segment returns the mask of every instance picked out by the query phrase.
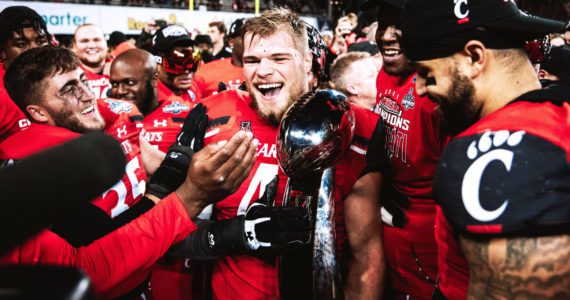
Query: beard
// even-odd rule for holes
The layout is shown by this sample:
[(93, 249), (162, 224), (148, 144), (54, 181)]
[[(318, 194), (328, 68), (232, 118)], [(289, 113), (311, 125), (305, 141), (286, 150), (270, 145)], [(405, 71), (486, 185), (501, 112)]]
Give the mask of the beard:
[(152, 112), (155, 107), (154, 103), (157, 95), (151, 81), (147, 81), (145, 85), (145, 89), (142, 94), (145, 96), (141, 97), (143, 101), (137, 101), (136, 105), (140, 112), (145, 116)]
[(82, 134), (92, 132), (102, 131), (104, 127), (103, 122), (101, 118), (101, 123), (99, 127), (93, 128), (89, 128), (82, 124), (80, 120), (76, 117), (75, 117), (73, 112), (69, 111), (54, 111), (49, 108), (46, 108), (51, 116), (56, 126), (68, 129), (71, 131)]
[(288, 97), (285, 102), (280, 106), (274, 109), (258, 104), (261, 102), (254, 96), (256, 95), (250, 92), (251, 102), (250, 107), (253, 108), (260, 117), (268, 121), (273, 125), (278, 126), (283, 116), (287, 110), (292, 104), (296, 102), (306, 93), (307, 85), (306, 75), (300, 71), (295, 78), (298, 80), (294, 80), (292, 85), (288, 89)]
[(482, 107), (478, 106), (474, 98), (475, 90), (473, 83), (465, 76), (461, 75), (456, 68), (453, 71), (453, 76), (452, 85), (446, 98), (442, 98), (437, 100), (439, 104), (438, 110), (442, 116), (442, 126), (444, 131), (454, 136), (464, 131), (479, 120)]

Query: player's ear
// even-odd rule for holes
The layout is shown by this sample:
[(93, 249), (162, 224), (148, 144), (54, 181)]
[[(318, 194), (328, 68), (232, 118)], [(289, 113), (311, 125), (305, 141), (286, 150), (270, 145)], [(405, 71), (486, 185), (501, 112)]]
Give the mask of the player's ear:
[(467, 64), (467, 75), (472, 79), (479, 76), (483, 71), (487, 63), (489, 63), (489, 52), (483, 43), (477, 40), (471, 40), (464, 45), (463, 55), (465, 56)]
[(151, 80), (151, 85), (154, 87), (152, 88), (157, 88), (158, 84), (158, 72), (154, 72), (152, 75)]
[(44, 123), (48, 123), (51, 119), (51, 117), (47, 111), (42, 107), (37, 105), (29, 105), (25, 108), (28, 114), (32, 120), (31, 121), (44, 124)]
[(351, 94), (353, 95), (357, 95), (359, 94), (359, 90), (358, 89), (354, 84), (350, 83), (346, 85), (346, 91)]
[(304, 67), (304, 71), (307, 73), (311, 72), (312, 66), (312, 55), (313, 55), (311, 51), (306, 51), (308, 52), (304, 57), (304, 62), (303, 60)]

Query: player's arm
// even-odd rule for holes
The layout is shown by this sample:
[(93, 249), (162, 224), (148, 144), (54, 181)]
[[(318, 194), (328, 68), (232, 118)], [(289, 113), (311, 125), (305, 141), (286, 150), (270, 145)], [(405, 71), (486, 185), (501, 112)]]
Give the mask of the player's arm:
[(382, 183), (382, 174), (378, 172), (370, 172), (359, 178), (353, 186), (351, 192), (344, 202), (344, 215), (350, 250), (350, 263), (344, 291), (346, 299), (378, 299), (382, 294), (384, 281), (385, 261), (382, 245), (382, 234), (379, 202)]
[(244, 215), (240, 215), (226, 220), (214, 221), (202, 220), (196, 221), (199, 228), (190, 235), (182, 242), (174, 247), (169, 252), (169, 256), (173, 258), (190, 258), (196, 260), (212, 260), (224, 255), (247, 254), (253, 255), (264, 254), (270, 254), (274, 255), (296, 247), (308, 244), (311, 236), (312, 228), (308, 212), (305, 208), (297, 207), (291, 207), (273, 206), (278, 184), (278, 175), (266, 187), (263, 196), (252, 204)]
[[(90, 277), (97, 293), (104, 298), (114, 298), (133, 288), (133, 286), (120, 287), (126, 284), (137, 284), (141, 282), (134, 282), (129, 278), (140, 278), (140, 272), (146, 272), (162, 256), (171, 245), (180, 241), (196, 228), (191, 219), (197, 216), (204, 207), (226, 197), (237, 189), (253, 168), (257, 143), (250, 134), (240, 132), (232, 137), (227, 143), (211, 145), (194, 154), (185, 181), (175, 192), (170, 194), (146, 214), (85, 247), (75, 248), (53, 233), (47, 232), (27, 242), (20, 251), (11, 253), (2, 261), (11, 263), (34, 264), (38, 263), (71, 266), (84, 270)], [(112, 290), (117, 294), (107, 295)]]
[(464, 236), (460, 237), (460, 243), (470, 267), (470, 277), (468, 293), (468, 299), (570, 299), (570, 235), (557, 235), (556, 236), (496, 238), (476, 240)]

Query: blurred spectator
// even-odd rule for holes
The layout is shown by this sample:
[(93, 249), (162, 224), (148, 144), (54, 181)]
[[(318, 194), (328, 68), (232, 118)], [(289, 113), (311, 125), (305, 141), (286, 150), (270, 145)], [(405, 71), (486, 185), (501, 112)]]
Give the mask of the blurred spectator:
[(200, 49), (201, 57), (202, 62), (207, 63), (213, 60), (214, 59), (213, 54), (213, 46), (212, 41), (209, 35), (196, 35), (195, 40), (198, 49)]
[(228, 50), (225, 45), (226, 32), (227, 30), (225, 25), (222, 21), (213, 22), (209, 23), (208, 34), (210, 36), (213, 46), (213, 50), (214, 60), (218, 59), (231, 57), (231, 50)]
[(368, 52), (350, 52), (339, 56), (333, 63), (330, 70), (330, 76), (335, 88), (342, 92), (348, 97), (349, 101), (357, 105), (364, 107), (369, 110), (373, 110), (376, 103), (376, 96), (377, 92), (375, 80), (380, 70), (373, 61), (374, 60)]
[(238, 89), (244, 82), (242, 55), (243, 55), (243, 39), (241, 33), (244, 19), (238, 19), (230, 25), (229, 36), (233, 45), (232, 57), (230, 59), (216, 60), (210, 63), (201, 66), (195, 75), (192, 88), (196, 93), (199, 98), (204, 98), (218, 93), (219, 91), (229, 89)]
[(122, 53), (130, 49), (136, 48), (136, 46), (128, 40), (126, 36), (121, 32), (117, 31), (111, 32), (108, 42), (108, 46), (110, 54), (108, 58), (111, 60), (113, 59)]

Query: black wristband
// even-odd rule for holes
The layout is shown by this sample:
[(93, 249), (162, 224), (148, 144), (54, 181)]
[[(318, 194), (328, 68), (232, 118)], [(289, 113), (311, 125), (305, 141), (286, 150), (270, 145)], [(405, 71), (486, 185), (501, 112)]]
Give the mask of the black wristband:
[(238, 216), (227, 220), (223, 220), (212, 223), (207, 226), (205, 235), (201, 239), (202, 247), (210, 249), (211, 252), (217, 255), (235, 254), (244, 253), (249, 251), (245, 238), (244, 228), (245, 216)]

